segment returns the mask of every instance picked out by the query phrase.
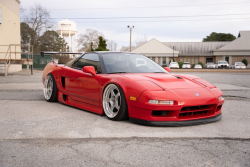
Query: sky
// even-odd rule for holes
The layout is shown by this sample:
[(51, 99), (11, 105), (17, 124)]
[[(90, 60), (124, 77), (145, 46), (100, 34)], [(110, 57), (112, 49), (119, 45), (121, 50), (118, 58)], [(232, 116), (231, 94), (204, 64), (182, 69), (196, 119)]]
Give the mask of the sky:
[(104, 34), (106, 40), (112, 40), (118, 44), (118, 49), (124, 46), (129, 46), (130, 34), (129, 28), (126, 26), (135, 26), (132, 30), (132, 45), (135, 45), (135, 41), (146, 36), (148, 40), (154, 38), (162, 42), (200, 42), (212, 32), (225, 33), (231, 33), (237, 37), (240, 30), (250, 30), (250, 0), (21, 0), (21, 8), (28, 9), (34, 5), (39, 4), (49, 11), (54, 25), (54, 29), (56, 29), (56, 23), (61, 20), (63, 20), (67, 17), (68, 19), (76, 22), (78, 34), (84, 34), (86, 29), (94, 29)]

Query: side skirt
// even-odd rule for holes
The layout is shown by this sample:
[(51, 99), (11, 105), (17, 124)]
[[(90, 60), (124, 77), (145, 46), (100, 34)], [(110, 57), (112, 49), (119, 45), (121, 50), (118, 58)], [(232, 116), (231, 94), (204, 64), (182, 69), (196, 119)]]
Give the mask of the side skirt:
[(76, 101), (72, 99), (66, 94), (59, 91), (58, 92), (58, 101), (64, 104), (65, 104), (75, 107), (85, 110), (101, 115), (105, 114), (103, 112), (103, 108), (101, 107), (89, 104), (77, 101)]

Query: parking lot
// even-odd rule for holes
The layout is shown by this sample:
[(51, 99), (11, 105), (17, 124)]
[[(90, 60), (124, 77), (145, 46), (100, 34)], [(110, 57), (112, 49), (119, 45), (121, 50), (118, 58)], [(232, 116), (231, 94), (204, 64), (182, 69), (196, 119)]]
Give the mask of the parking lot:
[(0, 166), (250, 166), (250, 73), (244, 73), (234, 72), (230, 73), (218, 72), (181, 72), (183, 73), (198, 76), (214, 84), (222, 90), (225, 98), (225, 103), (222, 109), (223, 116), (221, 120), (213, 123), (193, 126), (179, 127), (153, 127), (134, 124), (128, 121), (117, 122), (108, 120), (105, 116), (100, 116), (83, 110), (57, 103), (50, 103), (46, 101), (43, 96), (43, 86), (41, 81), (42, 71), (36, 71), (33, 76), (28, 76), (24, 74), (11, 75), (6, 77), (0, 75)]

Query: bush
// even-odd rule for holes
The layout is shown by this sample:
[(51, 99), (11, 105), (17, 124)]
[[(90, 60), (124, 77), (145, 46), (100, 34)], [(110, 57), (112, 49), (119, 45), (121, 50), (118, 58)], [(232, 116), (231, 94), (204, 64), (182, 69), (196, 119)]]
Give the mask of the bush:
[(191, 68), (194, 68), (195, 64), (193, 64), (192, 63)]
[(198, 65), (199, 63), (202, 67), (203, 69), (203, 63), (202, 62), (198, 62)]
[(179, 68), (182, 68), (183, 62), (178, 62), (179, 66)]
[(247, 60), (245, 59), (243, 59), (242, 62), (243, 63), (247, 66), (248, 64)]
[(165, 67), (169, 67), (166, 65), (162, 65), (163, 69)]

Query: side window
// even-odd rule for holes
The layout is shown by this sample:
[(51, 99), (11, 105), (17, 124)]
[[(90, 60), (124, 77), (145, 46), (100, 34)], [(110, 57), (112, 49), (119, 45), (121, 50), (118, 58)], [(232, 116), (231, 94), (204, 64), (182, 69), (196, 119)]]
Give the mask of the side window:
[(94, 66), (95, 69), (97, 74), (101, 73), (101, 70), (100, 65), (99, 58), (98, 54), (92, 53), (88, 53), (90, 54), (86, 54), (82, 57), (74, 64), (74, 68), (82, 69), (83, 67), (88, 66)]

